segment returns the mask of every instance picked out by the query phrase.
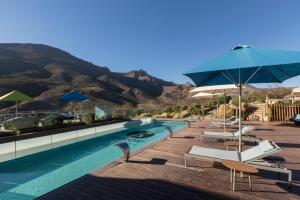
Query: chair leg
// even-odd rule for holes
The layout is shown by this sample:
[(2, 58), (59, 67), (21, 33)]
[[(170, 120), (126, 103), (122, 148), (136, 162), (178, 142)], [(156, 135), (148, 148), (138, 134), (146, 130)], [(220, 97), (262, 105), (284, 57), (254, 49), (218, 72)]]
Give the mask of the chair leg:
[(249, 183), (250, 189), (252, 192), (252, 184), (251, 179), (251, 175), (249, 174), (248, 178), (249, 176)]
[(292, 188), (292, 171), (290, 171), (290, 173), (288, 175), (288, 187), (290, 191)]
[(236, 176), (236, 172), (237, 171), (233, 170), (233, 181), (232, 190), (235, 191), (235, 186)]
[[(277, 168), (280, 168), (281, 167), (281, 163), (277, 161), (276, 164)], [(281, 178), (281, 173), (279, 171), (277, 174), (279, 181)]]

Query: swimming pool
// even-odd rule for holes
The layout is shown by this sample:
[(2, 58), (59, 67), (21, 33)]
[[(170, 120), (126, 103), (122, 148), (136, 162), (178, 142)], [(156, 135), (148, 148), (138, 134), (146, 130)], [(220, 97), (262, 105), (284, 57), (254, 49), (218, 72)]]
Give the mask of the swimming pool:
[[(122, 157), (122, 151), (113, 144), (123, 141), (128, 143), (132, 152), (136, 151), (150, 144), (160, 140), (168, 136), (169, 132), (165, 127), (169, 127), (176, 132), (188, 125), (184, 122), (162, 121), (157, 121), (151, 124), (130, 127), (125, 130), (120, 131), (88, 140), (83, 141), (27, 156), (6, 162), (0, 163), (0, 199), (33, 199), (93, 171), (110, 163)], [(150, 134), (145, 137), (131, 137), (129, 133), (140, 130), (146, 131)]]

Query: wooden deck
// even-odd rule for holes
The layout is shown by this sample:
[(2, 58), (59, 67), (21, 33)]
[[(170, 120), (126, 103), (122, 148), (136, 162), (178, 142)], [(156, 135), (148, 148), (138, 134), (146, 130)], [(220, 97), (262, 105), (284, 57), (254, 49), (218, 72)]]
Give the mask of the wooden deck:
[(182, 131), (173, 138), (165, 140), (147, 149), (131, 158), (128, 163), (115, 163), (113, 167), (109, 167), (103, 170), (100, 170), (85, 176), (67, 185), (49, 193), (38, 199), (103, 199), (122, 200), (127, 199), (131, 200), (170, 199), (210, 199), (268, 199), (277, 200), (300, 199), (300, 129), (292, 126), (276, 124), (255, 124), (257, 136), (271, 140), (277, 143), (283, 150), (275, 155), (285, 158), (287, 167), (293, 170), (293, 186), (291, 191), (288, 190), (287, 177), (283, 174), (280, 179), (276, 173), (261, 171), (259, 174), (252, 177), (253, 187), (253, 191), (249, 191), (249, 186), (246, 178), (237, 177), (236, 188), (236, 192), (230, 191), (229, 176), (229, 171), (219, 164), (207, 162), (202, 160), (188, 160), (193, 167), (188, 168), (184, 167), (184, 163), (183, 154), (194, 144), (203, 146), (224, 149), (223, 141), (210, 140), (203, 143), (198, 135), (207, 127), (208, 121), (192, 123), (191, 128), (187, 128)]

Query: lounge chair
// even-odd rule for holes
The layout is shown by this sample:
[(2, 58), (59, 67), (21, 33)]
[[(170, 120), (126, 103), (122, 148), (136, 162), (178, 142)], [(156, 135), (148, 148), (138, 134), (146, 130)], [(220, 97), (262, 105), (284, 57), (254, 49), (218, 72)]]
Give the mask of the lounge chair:
[[(215, 118), (217, 119), (212, 119), (212, 122), (223, 122), (224, 124), (224, 118)], [(229, 117), (231, 118), (226, 118), (225, 121), (226, 122), (234, 121), (236, 117), (234, 116)]]
[(226, 122), (225, 123), (220, 121), (216, 122), (212, 121), (210, 124), (210, 127), (219, 127), (217, 128), (222, 127), (225, 125), (226, 126), (232, 127), (230, 126), (238, 125), (239, 123), (239, 119), (235, 119), (234, 121), (230, 121)]
[(262, 160), (262, 159), (275, 153), (281, 150), (279, 146), (273, 142), (266, 140), (259, 142), (259, 144), (244, 151), (240, 153), (237, 151), (233, 151), (223, 150), (211, 148), (207, 148), (194, 145), (189, 149), (188, 153), (186, 153), (184, 157), (185, 161), (185, 166), (187, 167), (187, 157), (206, 160), (218, 162), (222, 162), (224, 160), (230, 160), (242, 162), (252, 165), (259, 169), (276, 172), (288, 174), (288, 178), (289, 186), (290, 188), (292, 181), (292, 171), (286, 168), (280, 163), (276, 163), (276, 166), (272, 163)]
[[(233, 133), (229, 132), (220, 132), (208, 131), (204, 131), (202, 135), (201, 134), (202, 140), (204, 140), (208, 138), (212, 138), (228, 140), (234, 140), (239, 138), (240, 132), (238, 129), (237, 131)], [(242, 135), (245, 136), (245, 135), (252, 136), (252, 137), (256, 135), (252, 134), (249, 134), (256, 128), (253, 126), (244, 126), (242, 129)], [(250, 141), (254, 140), (256, 141), (257, 139), (253, 138), (255, 139), (247, 139)]]
[(300, 114), (297, 114), (295, 118), (294, 117), (294, 122), (296, 126), (300, 126)]

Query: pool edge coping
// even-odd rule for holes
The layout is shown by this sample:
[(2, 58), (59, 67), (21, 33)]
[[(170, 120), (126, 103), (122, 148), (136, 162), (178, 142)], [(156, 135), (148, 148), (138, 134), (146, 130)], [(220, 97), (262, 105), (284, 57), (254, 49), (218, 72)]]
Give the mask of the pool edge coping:
[[(126, 162), (123, 161), (123, 155), (122, 157), (94, 170), (93, 171), (78, 178), (57, 188), (42, 195), (35, 198), (35, 199), (39, 200), (38, 199), (48, 200), (53, 199), (53, 196), (57, 194), (61, 191), (63, 191), (69, 188), (74, 184), (80, 182), (84, 182), (87, 177), (91, 174), (94, 175), (95, 172), (103, 172), (106, 170), (110, 169), (119, 165)], [(133, 157), (153, 146), (169, 138), (169, 136), (166, 136), (145, 146), (135, 151), (131, 152), (129, 153), (131, 153), (130, 157)], [(174, 133), (176, 134), (180, 134), (184, 129), (188, 128), (188, 124), (186, 124), (186, 125)], [(170, 121), (172, 120), (167, 120)]]

